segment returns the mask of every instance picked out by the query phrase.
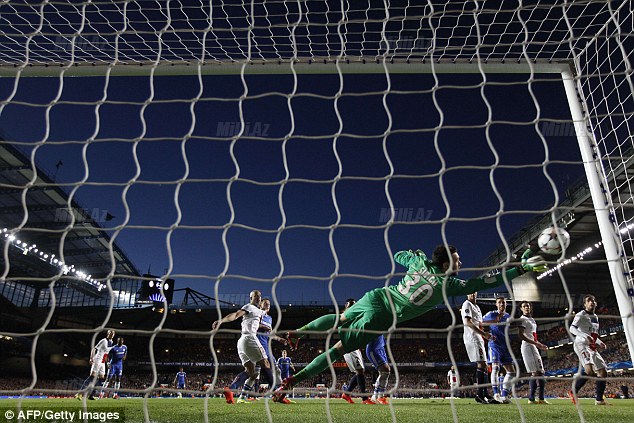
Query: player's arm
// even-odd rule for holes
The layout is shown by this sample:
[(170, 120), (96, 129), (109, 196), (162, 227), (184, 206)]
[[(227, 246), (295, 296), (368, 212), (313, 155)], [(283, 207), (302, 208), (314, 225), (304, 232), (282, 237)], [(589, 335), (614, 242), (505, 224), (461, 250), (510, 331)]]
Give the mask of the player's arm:
[(396, 262), (402, 265), (408, 269), (415, 261), (421, 260), (425, 260), (426, 258), (425, 254), (420, 250), (413, 251), (409, 250), (407, 251), (400, 251), (394, 254), (394, 258)]
[(465, 326), (470, 328), (487, 340), (494, 339), (496, 338), (491, 334), (485, 331), (479, 327), (479, 325), (474, 324), (470, 316), (465, 316), (464, 319), (464, 324)]
[(520, 326), (518, 332), (518, 333), (520, 340), (524, 341), (530, 344), (534, 345), (539, 349), (543, 350), (547, 350), (548, 348), (547, 346), (531, 337), (530, 338), (525, 334), (524, 329), (526, 329), (522, 326)]
[(296, 373), (296, 370), (293, 364), (291, 359), (289, 357), (289, 364), (290, 366), (294, 373), (295, 371)]
[(594, 341), (590, 333), (587, 333), (580, 328), (579, 325), (579, 321), (580, 321), (582, 317), (582, 313), (577, 313), (570, 326), (570, 331), (574, 336), (586, 338), (586, 339), (591, 345)]
[(232, 322), (243, 316), (247, 314), (246, 310), (241, 309), (235, 312), (231, 313), (220, 319), (213, 322), (212, 326), (212, 330), (214, 330), (218, 328), (221, 324), (226, 323)]

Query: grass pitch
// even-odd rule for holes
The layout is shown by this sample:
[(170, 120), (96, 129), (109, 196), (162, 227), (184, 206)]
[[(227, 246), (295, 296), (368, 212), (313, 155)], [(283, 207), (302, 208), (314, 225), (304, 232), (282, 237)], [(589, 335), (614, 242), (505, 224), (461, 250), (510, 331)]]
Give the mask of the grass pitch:
[[(223, 399), (213, 398), (208, 400), (187, 398), (180, 399), (154, 398), (146, 400), (136, 398), (130, 399), (87, 401), (87, 409), (102, 411), (114, 410), (123, 411), (124, 419), (117, 422), (197, 423), (205, 421), (205, 405), (209, 423), (250, 423), (269, 422), (269, 416), (273, 422), (288, 423), (292, 422), (311, 423), (323, 423), (331, 421), (336, 423), (423, 422), (522, 422), (572, 423), (581, 421), (581, 413), (585, 422), (600, 423), (631, 422), (634, 415), (634, 400), (614, 400), (610, 402), (611, 406), (594, 406), (594, 400), (582, 399), (578, 409), (568, 400), (550, 400), (553, 405), (528, 405), (525, 398), (510, 405), (484, 405), (475, 403), (472, 399), (458, 399), (452, 403), (448, 400), (393, 400), (391, 406), (348, 404), (341, 399), (321, 400), (297, 400), (296, 404), (284, 405), (262, 400), (247, 404), (226, 404)], [(22, 410), (35, 409), (68, 410), (79, 411), (83, 403), (75, 399), (26, 399), (20, 402)], [(18, 400), (0, 400), (0, 422), (15, 422), (5, 418), (5, 410), (17, 410)], [(147, 407), (147, 419), (144, 411)]]

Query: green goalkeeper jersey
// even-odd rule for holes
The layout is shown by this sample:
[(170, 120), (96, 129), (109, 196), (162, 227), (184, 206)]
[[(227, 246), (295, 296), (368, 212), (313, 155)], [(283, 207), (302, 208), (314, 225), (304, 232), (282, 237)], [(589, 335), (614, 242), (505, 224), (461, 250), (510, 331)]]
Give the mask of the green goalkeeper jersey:
[[(430, 261), (421, 250), (415, 252), (409, 251), (400, 251), (395, 254), (394, 260), (408, 269), (407, 273), (397, 285), (392, 285), (387, 288), (394, 304), (397, 323), (399, 323), (413, 319), (429, 311), (439, 304), (443, 303), (443, 285), (446, 285), (446, 297), (461, 296), (482, 290), (490, 289), (502, 285), (504, 281), (504, 273), (509, 281), (519, 276), (523, 273), (521, 269), (515, 267), (495, 276), (486, 278), (475, 278), (464, 280), (451, 276), (446, 276), (444, 272)], [(386, 295), (384, 300), (388, 309), (390, 309), (389, 301)]]

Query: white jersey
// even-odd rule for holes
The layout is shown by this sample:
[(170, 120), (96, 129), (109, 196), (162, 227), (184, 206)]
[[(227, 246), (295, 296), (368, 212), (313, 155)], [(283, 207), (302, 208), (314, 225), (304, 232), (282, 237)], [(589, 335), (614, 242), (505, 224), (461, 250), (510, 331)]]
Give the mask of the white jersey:
[(457, 387), (460, 385), (459, 376), (457, 372), (458, 371), (452, 370), (450, 369), (447, 374), (447, 380), (450, 387)]
[(93, 362), (97, 362), (98, 363), (102, 362), (104, 356), (109, 352), (113, 345), (113, 341), (106, 338), (101, 339), (94, 348)]
[(246, 313), (243, 317), (241, 324), (241, 333), (244, 335), (257, 335), (258, 328), (259, 328), (262, 316), (266, 314), (264, 311), (252, 304), (246, 304), (240, 309), (246, 311)]
[[(597, 315), (593, 313), (591, 314), (584, 310), (582, 310), (576, 314), (571, 324), (570, 331), (575, 337), (574, 343), (584, 346), (588, 346), (590, 344), (588, 337), (592, 338), (596, 341), (598, 337), (599, 323)], [(599, 343), (603, 343), (600, 340)]]
[(467, 322), (466, 318), (470, 318), (472, 323), (476, 326), (482, 327), (482, 313), (480, 308), (478, 305), (474, 304), (467, 299), (462, 305), (461, 312), (461, 316), (463, 321), (464, 327), (463, 339), (465, 343), (479, 342), (483, 341), (482, 336), (471, 328), (467, 326)]
[[(528, 339), (532, 339), (534, 341), (538, 341), (537, 334), (537, 326), (536, 322), (533, 317), (522, 315), (519, 319), (522, 332)], [(522, 340), (522, 344), (530, 344), (523, 340)]]

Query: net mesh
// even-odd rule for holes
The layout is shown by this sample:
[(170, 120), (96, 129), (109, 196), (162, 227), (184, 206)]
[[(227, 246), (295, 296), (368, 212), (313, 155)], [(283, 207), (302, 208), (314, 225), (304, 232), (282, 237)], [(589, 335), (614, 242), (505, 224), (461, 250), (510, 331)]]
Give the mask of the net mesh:
[[(194, 329), (172, 323), (173, 314), (207, 308), (212, 320), (248, 302), (248, 290), (258, 288), (271, 294), (276, 317), (272, 330), (279, 335), (302, 317), (292, 317), (292, 303), (324, 303), (336, 313), (347, 296), (396, 282), (405, 273), (390, 257), (399, 249), (434, 248), (420, 239), (449, 242), (471, 231), (495, 234), (480, 248), (500, 249), (481, 267), (472, 262), (465, 271), (492, 273), (498, 265), (518, 261), (514, 254), (534, 238), (544, 221), (511, 237), (528, 216), (560, 221), (569, 212), (588, 213), (593, 207), (561, 199), (570, 184), (567, 174), (581, 176), (582, 162), (575, 151), (578, 122), (571, 121), (559, 75), (546, 75), (572, 66), (592, 138), (596, 141), (620, 239), (626, 283), (632, 289), (632, 187), (632, 5), (627, 2), (427, 2), (423, 5), (320, 1), (190, 2), (158, 1), (5, 2), (0, 5), (0, 73), (3, 77), (0, 122), (8, 134), (2, 138), (18, 152), (3, 151), (4, 231), (30, 243), (4, 242), (3, 298), (19, 309), (37, 305), (44, 311), (23, 331), (3, 329), (4, 337), (30, 340), (27, 353), (31, 375), (6, 392), (28, 395), (36, 392), (74, 394), (79, 389), (76, 381), (40, 386), (43, 369), (36, 364), (37, 348), (52, 335), (83, 338), (86, 353), (100, 340), (105, 329), (115, 327), (141, 351), (135, 365), (146, 373), (120, 391), (147, 397), (178, 392), (163, 374), (181, 364), (192, 369), (205, 368), (208, 379), (185, 391), (206, 398), (220, 394), (239, 363), (231, 345), (241, 332), (234, 327), (212, 332), (198, 324)], [(410, 324), (388, 331), (388, 357), (394, 365), (388, 394), (413, 396), (449, 394), (444, 382), (409, 370), (427, 362), (441, 368), (463, 362), (459, 304), (450, 299), (434, 314), (443, 324)], [(144, 250), (155, 256), (138, 264), (162, 266), (159, 276), (198, 285), (205, 295), (181, 308), (158, 302), (150, 314), (134, 309), (149, 328), (111, 320), (118, 308), (135, 305), (143, 278), (133, 267), (130, 258)], [(562, 275), (560, 285), (542, 289), (536, 300), (555, 307), (578, 307), (581, 289)], [(48, 251), (64, 261), (44, 270), (24, 265), (14, 254), (31, 255), (30, 239), (48, 238)], [(98, 205), (97, 215), (70, 213), (71, 220), (52, 217), (56, 209), (79, 209), (76, 198)], [(109, 305), (79, 322), (57, 308)], [(335, 394), (349, 375), (336, 366), (322, 382)], [(82, 285), (91, 266), (98, 266), (91, 278), (105, 285), (108, 296), (99, 296)], [(310, 358), (336, 342), (331, 329), (327, 339), (309, 339)], [(535, 178), (538, 192), (517, 196), (517, 182)], [(556, 331), (568, 316), (537, 319), (545, 329)], [(474, 381), (463, 374), (463, 393), (470, 393)], [(143, 404), (143, 420), (153, 419), (147, 404)], [(92, 78), (71, 78), (77, 68)], [(325, 404), (328, 421), (334, 420), (329, 401)], [(515, 140), (522, 148), (508, 148), (508, 140)], [(174, 67), (174, 76), (157, 76)], [(520, 299), (515, 287), (506, 294)], [(82, 275), (64, 268), (73, 264)], [(274, 418), (267, 401), (267, 418)], [(449, 415), (458, 420), (453, 404)], [(53, 78), (26, 78), (38, 74)]]

